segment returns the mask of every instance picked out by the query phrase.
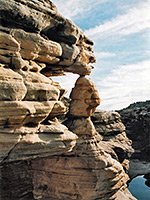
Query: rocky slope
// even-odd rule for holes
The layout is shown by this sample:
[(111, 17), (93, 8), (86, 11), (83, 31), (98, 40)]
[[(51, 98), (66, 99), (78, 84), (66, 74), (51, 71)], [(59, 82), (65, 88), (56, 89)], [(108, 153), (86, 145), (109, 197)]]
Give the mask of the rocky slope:
[(147, 102), (139, 102), (132, 104), (128, 107), (124, 109), (119, 111), (122, 120), (126, 127), (126, 131), (128, 138), (129, 138), (133, 141), (132, 145), (135, 151), (133, 155), (131, 156), (130, 161), (130, 168), (129, 173), (131, 177), (134, 177), (140, 175), (144, 175), (147, 179), (147, 185), (149, 185), (150, 177), (150, 126), (150, 101), (145, 101)]
[[(0, 0), (0, 113), (0, 199), (5, 200), (23, 200), (27, 199), (52, 200), (94, 200), (98, 199), (105, 200), (131, 200), (135, 199), (129, 192), (126, 184), (129, 179), (127, 173), (129, 165), (128, 159), (133, 151), (130, 140), (126, 137), (125, 128), (120, 120), (120, 116), (116, 113), (112, 112), (100, 112), (93, 114), (96, 108), (100, 103), (100, 98), (95, 85), (91, 80), (84, 75), (90, 75), (93, 68), (90, 63), (96, 62), (92, 51), (93, 42), (85, 36), (81, 29), (79, 28), (69, 20), (61, 16), (52, 2), (48, 0)], [(57, 76), (64, 75), (65, 72), (77, 73), (79, 76), (70, 95), (71, 101), (67, 118), (62, 124), (56, 117), (66, 114), (67, 110), (66, 106), (61, 101), (66, 91), (57, 83), (52, 80), (52, 76)]]

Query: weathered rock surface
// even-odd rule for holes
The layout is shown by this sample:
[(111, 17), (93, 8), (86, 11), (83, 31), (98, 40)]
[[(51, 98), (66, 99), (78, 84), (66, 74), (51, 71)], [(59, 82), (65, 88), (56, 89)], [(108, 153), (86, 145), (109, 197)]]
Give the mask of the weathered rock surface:
[[(34, 170), (35, 168), (34, 180), (35, 186), (34, 191), (36, 198), (43, 196), (43, 189), (40, 184), (41, 180), (46, 187), (46, 191), (44, 194), (45, 199), (51, 196), (51, 199), (81, 199), (85, 200), (98, 199), (110, 199), (108, 198), (116, 199), (118, 195), (115, 191), (121, 188), (123, 189), (124, 185), (128, 178), (120, 164), (115, 160), (114, 160), (107, 154), (103, 151), (98, 143), (100, 139), (93, 137), (94, 138), (78, 137), (77, 144), (74, 150), (74, 153), (71, 153), (70, 157), (66, 156), (62, 157), (56, 157), (40, 160), (35, 160), (31, 163)], [(51, 185), (49, 182), (48, 177), (48, 173), (51, 178)], [(43, 166), (44, 175), (41, 169), (39, 166)], [(108, 192), (107, 188), (111, 188), (111, 191)], [(99, 146), (99, 150), (97, 152), (97, 146)], [(116, 177), (116, 171), (118, 172)], [(54, 193), (51, 195), (51, 191)], [(108, 179), (110, 180), (108, 184)], [(51, 172), (48, 170), (51, 169)], [(40, 190), (37, 188), (41, 188)], [(103, 170), (101, 169), (106, 168)]]
[[(0, 113), (0, 200), (25, 200), (29, 199), (50, 200), (94, 200), (98, 199), (105, 200), (134, 200), (127, 188), (127, 182), (129, 178), (127, 174), (128, 168), (128, 158), (132, 151), (130, 140), (126, 136), (125, 129), (117, 113), (109, 113), (103, 112), (96, 114), (92, 117), (93, 123), (90, 118), (100, 103), (100, 98), (95, 85), (90, 79), (84, 76), (90, 74), (93, 68), (90, 63), (96, 62), (92, 51), (93, 42), (85, 36), (81, 29), (79, 28), (69, 20), (61, 16), (52, 2), (48, 0), (0, 0)], [(66, 114), (67, 109), (62, 100), (66, 90), (62, 88), (59, 84), (53, 81), (50, 76), (64, 75), (65, 72), (75, 73), (80, 75), (71, 93), (71, 102), (68, 114), (64, 124), (60, 123), (56, 117)]]
[(72, 116), (77, 117), (88, 117), (92, 115), (96, 109), (96, 108), (100, 103), (100, 98), (98, 92), (94, 83), (89, 79), (85, 77), (79, 77), (76, 82), (75, 85), (75, 86), (72, 90), (71, 95), (70, 93), (70, 97), (72, 100), (70, 106), (69, 114)]
[(133, 152), (133, 150), (131, 146), (132, 142), (133, 141), (129, 140), (127, 136), (126, 137), (125, 127), (121, 121), (120, 119), (120, 115), (116, 112), (108, 111), (99, 111), (101, 110), (97, 111), (93, 114), (92, 119), (93, 122), (97, 132), (103, 137), (102, 146), (105, 150), (105, 152), (109, 153), (112, 157), (120, 162), (123, 166), (126, 172), (128, 171), (129, 166), (129, 162), (128, 160), (131, 156)]
[(69, 72), (76, 73), (80, 75), (89, 75), (93, 67), (88, 64), (95, 62), (95, 59), (92, 48), (93, 42), (86, 37), (80, 28), (79, 28), (69, 20), (64, 18), (58, 13), (56, 8), (51, 1), (30, 1), (18, 0), (20, 1), (13, 0), (9, 1), (1, 0), (0, 2), (1, 6), (0, 11), (0, 41), (1, 46), (0, 51), (0, 59), (3, 63), (10, 64), (16, 68), (26, 68), (27, 63), (23, 60), (34, 60), (39, 63), (46, 63), (46, 68), (41, 71), (47, 76), (52, 75), (63, 75), (64, 72)]
[(128, 138), (129, 138), (133, 141), (132, 145), (135, 151), (134, 152), (130, 159), (130, 165), (129, 174), (132, 178), (133, 177), (140, 175), (146, 175), (147, 179), (147, 183), (148, 182), (150, 181), (149, 177), (150, 171), (150, 101), (145, 101), (147, 102), (139, 102), (132, 104), (128, 107), (125, 109), (119, 111), (121, 116), (121, 120), (122, 120), (126, 127), (126, 131)]
[(27, 92), (27, 88), (26, 88), (24, 83), (23, 80), (22, 76), (21, 76), (17, 73), (10, 69), (3, 67), (3, 65), (1, 65), (0, 68), (0, 101), (18, 101), (23, 100)]
[(69, 119), (64, 122), (64, 123), (69, 129), (70, 130), (74, 132), (75, 134), (80, 135), (87, 135), (94, 136), (96, 133), (95, 127), (94, 126), (90, 118), (91, 117), (85, 118), (81, 117), (83, 118)]
[(0, 161), (1, 163), (22, 160), (26, 160), (30, 158), (34, 158), (46, 156), (57, 155), (61, 154), (64, 152), (62, 151), (67, 152), (72, 150), (76, 143), (77, 136), (71, 132), (63, 125), (58, 122), (53, 122), (52, 124), (46, 125), (40, 125), (36, 127), (29, 127), (25, 126), (20, 128), (14, 128), (0, 129), (1, 136), (0, 147), (1, 150), (0, 155)]
[[(55, 129), (56, 133), (48, 134), (47, 131), (50, 133), (48, 125), (47, 127), (42, 127), (44, 132), (37, 134), (36, 139), (34, 135), (25, 135), (20, 142), (16, 144), (14, 149), (11, 150), (11, 154), (7, 154), (1, 166), (2, 178), (2, 191), (1, 195), (2, 199), (7, 199), (11, 195), (18, 200), (18, 195), (20, 195), (20, 199), (27, 199), (32, 197), (32, 199), (55, 199), (59, 200), (68, 199), (77, 199), (89, 200), (98, 198), (103, 200), (108, 199), (128, 199), (135, 200), (126, 189), (126, 184), (128, 177), (122, 166), (117, 160), (112, 158), (109, 154), (105, 152), (101, 145), (101, 138), (98, 133), (96, 136), (91, 137), (84, 135), (77, 138), (69, 133), (69, 137), (60, 137), (64, 133), (59, 133), (56, 131), (61, 131)], [(21, 185), (12, 191), (14, 180), (19, 180), (21, 180)], [(69, 151), (65, 151), (66, 147), (66, 143), (76, 138), (76, 144), (72, 142), (68, 147)], [(22, 161), (16, 161), (9, 165), (9, 161), (13, 160), (22, 159)], [(10, 189), (9, 194), (7, 193), (6, 184)], [(56, 137), (54, 135), (58, 136), (55, 143), (52, 139)], [(48, 156), (45, 158), (38, 158), (43, 155)], [(9, 181), (7, 183), (7, 177), (11, 174)], [(19, 172), (15, 173), (17, 167), (19, 167)], [(30, 158), (31, 154), (32, 152), (32, 160)], [(36, 148), (40, 149), (38, 152)], [(18, 152), (16, 158), (16, 151)], [(29, 160), (25, 161), (27, 157)], [(13, 195), (12, 192), (15, 192)], [(69, 149), (73, 148), (73, 150)]]

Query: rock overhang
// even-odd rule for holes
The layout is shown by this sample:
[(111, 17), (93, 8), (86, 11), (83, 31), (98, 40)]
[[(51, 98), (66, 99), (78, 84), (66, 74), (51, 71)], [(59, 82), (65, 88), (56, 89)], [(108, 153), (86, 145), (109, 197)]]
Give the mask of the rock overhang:
[[(131, 152), (130, 145), (131, 145), (124, 132), (124, 127), (121, 123), (118, 115), (109, 112), (109, 118), (106, 113), (101, 113), (106, 120), (106, 124), (98, 125), (101, 131), (107, 125), (104, 135), (96, 129), (90, 118), (100, 103), (100, 98), (95, 85), (86, 75), (90, 75), (93, 66), (90, 64), (96, 62), (92, 48), (93, 42), (85, 36), (82, 30), (69, 20), (59, 14), (54, 4), (48, 0), (0, 0), (0, 72), (0, 129), (1, 165), (5, 177), (5, 168), (9, 167), (9, 163), (15, 163), (12, 168), (17, 164), (27, 160), (27, 168), (25, 172), (28, 174), (29, 167), (33, 169), (31, 178), (33, 186), (32, 191), (34, 198), (47, 199), (45, 198), (61, 199), (67, 199), (76, 197), (80, 199), (117, 199), (119, 195), (123, 197), (126, 190), (126, 184), (128, 177), (124, 170), (128, 168), (127, 155), (124, 153), (122, 159), (116, 149), (119, 148), (124, 152)], [(63, 125), (57, 120), (57, 116), (66, 114), (67, 110), (61, 100), (66, 91), (59, 84), (54, 82), (50, 77), (63, 75), (67, 72), (80, 75), (70, 95), (71, 100), (68, 118)], [(38, 176), (38, 173), (42, 173), (41, 165), (43, 166), (45, 175)], [(8, 194), (5, 190), (1, 192), (4, 199)], [(69, 184), (64, 188), (63, 180), (67, 180)], [(14, 196), (18, 194), (21, 198), (24, 194), (17, 191)], [(113, 136), (110, 134), (113, 130)], [(83, 187), (82, 181), (86, 187)], [(45, 192), (40, 188), (44, 188)]]

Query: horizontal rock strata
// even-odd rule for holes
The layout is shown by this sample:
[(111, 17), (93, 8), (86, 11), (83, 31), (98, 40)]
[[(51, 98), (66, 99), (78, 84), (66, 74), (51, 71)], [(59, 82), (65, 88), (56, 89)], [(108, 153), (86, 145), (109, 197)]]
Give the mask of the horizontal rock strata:
[[(91, 64), (96, 61), (92, 50), (93, 42), (85, 36), (82, 30), (69, 20), (59, 14), (54, 4), (48, 0), (0, 0), (0, 113), (0, 199), (5, 200), (24, 200), (29, 199), (50, 200), (94, 200), (98, 199), (105, 200), (134, 200), (127, 188), (127, 182), (129, 178), (127, 174), (128, 168), (128, 159), (132, 151), (130, 140), (126, 137), (125, 128), (120, 120), (120, 116), (116, 113), (104, 112), (93, 114), (100, 103), (100, 98), (95, 85), (86, 75), (90, 75), (93, 68)], [(75, 73), (79, 75), (74, 87), (70, 95), (70, 105), (69, 109), (66, 108), (67, 102), (64, 97), (66, 90), (62, 88), (59, 83), (52, 81), (52, 76), (61, 76), (67, 72)], [(65, 121), (61, 117), (66, 115)], [(59, 116), (63, 124), (58, 119)]]

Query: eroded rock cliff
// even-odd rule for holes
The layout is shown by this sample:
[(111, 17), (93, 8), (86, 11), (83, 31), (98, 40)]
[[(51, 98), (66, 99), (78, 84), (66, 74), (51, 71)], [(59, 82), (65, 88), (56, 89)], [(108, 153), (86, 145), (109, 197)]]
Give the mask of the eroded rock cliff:
[(129, 174), (132, 178), (139, 175), (144, 175), (147, 179), (147, 185), (149, 185), (150, 179), (150, 101), (145, 101), (147, 102), (139, 102), (132, 104), (128, 107), (124, 109), (119, 111), (121, 115), (121, 118), (126, 127), (126, 131), (128, 138), (129, 138), (133, 141), (132, 145), (135, 151), (134, 152), (130, 159), (130, 167)]
[[(132, 153), (131, 142), (126, 136), (125, 129), (117, 113), (107, 112), (101, 112), (93, 114), (97, 106), (100, 104), (100, 98), (95, 85), (86, 75), (90, 75), (92, 68), (91, 63), (95, 62), (95, 58), (92, 51), (93, 42), (85, 36), (81, 29), (79, 28), (69, 20), (61, 16), (52, 2), (48, 0), (0, 0), (0, 113), (0, 178), (1, 182), (0, 189), (0, 196), (2, 200), (23, 200), (27, 199), (56, 200), (94, 200), (98, 199), (105, 200), (111, 199), (118, 200), (131, 200), (135, 199), (129, 192), (126, 184), (129, 178), (127, 174), (128, 168), (128, 157)], [(66, 92), (60, 85), (52, 80), (52, 76), (57, 76), (64, 75), (65, 72), (77, 73), (79, 76), (70, 95), (71, 101), (69, 111), (67, 115), (67, 119), (61, 124), (57, 117), (66, 114), (67, 109), (61, 100)]]

